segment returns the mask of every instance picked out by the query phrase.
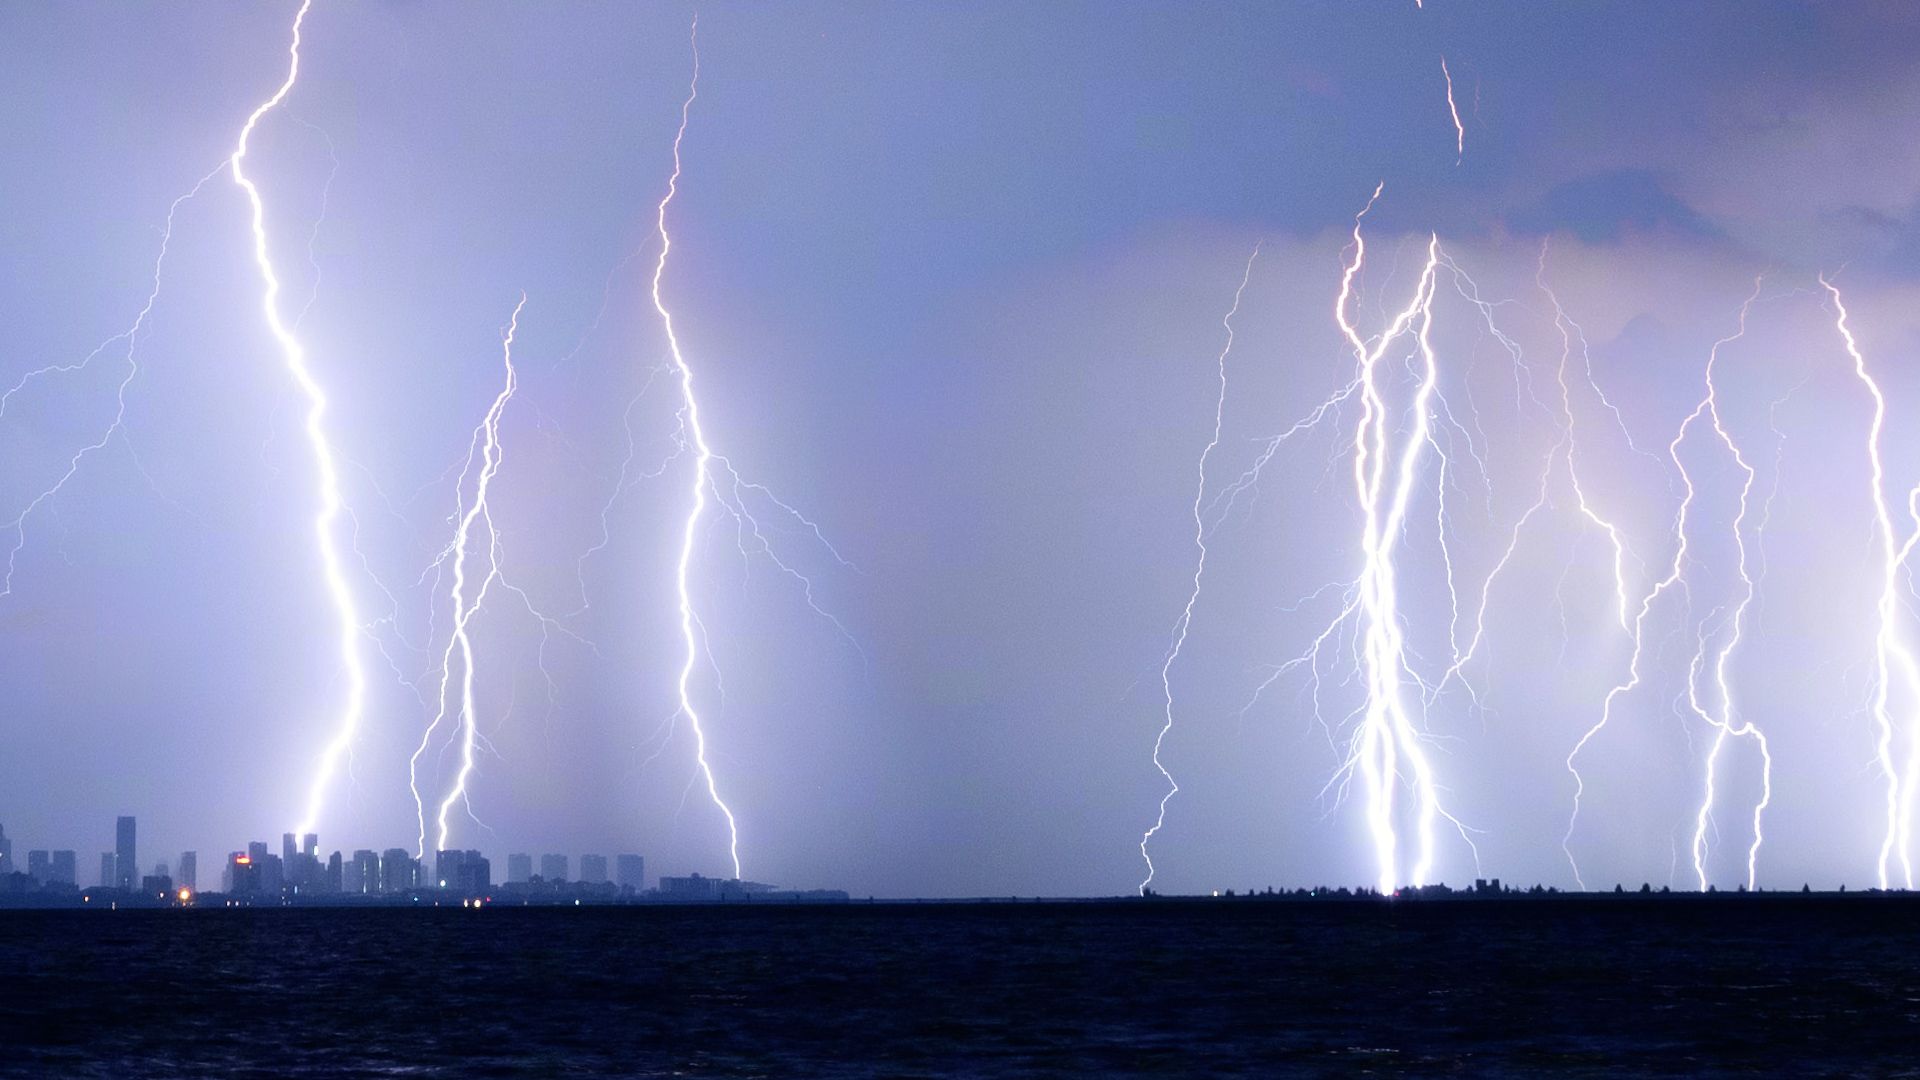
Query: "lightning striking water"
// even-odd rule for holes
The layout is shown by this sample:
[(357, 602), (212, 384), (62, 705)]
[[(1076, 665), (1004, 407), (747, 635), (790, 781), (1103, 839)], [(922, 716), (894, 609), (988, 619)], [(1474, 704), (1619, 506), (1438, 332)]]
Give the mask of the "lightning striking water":
[(670, 311), (663, 298), (662, 285), (672, 245), (667, 225), (667, 210), (675, 195), (682, 169), (681, 148), (693, 104), (697, 96), (699, 65), (696, 18), (690, 40), (693, 56), (693, 72), (672, 147), (673, 165), (666, 192), (656, 207), (656, 224), (661, 245), (650, 288), (653, 305), (662, 323), (674, 372), (678, 375), (682, 398), (681, 415), (686, 437), (693, 450), (692, 502), (683, 527), (675, 576), (684, 658), (677, 679), (678, 715), (685, 717), (695, 736), (695, 761), (710, 798), (727, 820), (733, 876), (740, 877), (739, 830), (734, 813), (721, 796), (707, 753), (707, 736), (691, 691), (691, 682), (701, 655), (699, 627), (689, 581), (698, 532), (707, 508), (713, 453), (706, 438), (693, 388), (694, 373), (683, 354)]
[[(419, 826), (418, 855), (423, 858), (427, 850), (425, 806), (418, 784), (419, 762), (446, 716), (454, 653), (458, 650), (461, 675), (459, 710), (460, 765), (454, 782), (438, 809), (436, 850), (446, 850), (450, 833), (448, 815), (454, 804), (468, 799), (468, 781), (474, 769), (478, 727), (475, 693), (475, 658), (468, 627), (471, 617), (483, 607), (489, 588), (501, 580), (497, 537), (488, 500), (491, 485), (504, 456), (499, 434), (500, 417), (518, 387), (512, 352), (519, 317), (527, 299), (522, 294), (503, 333), (504, 384), (473, 433), (466, 461), (457, 480), (456, 530), (448, 549), (452, 565), (452, 583), (449, 591), (452, 625), (441, 661), (437, 711), (409, 762), (409, 782), (416, 805)], [(483, 521), (487, 540), (487, 569), (471, 601), (467, 595), (467, 560), (474, 525)], [(468, 473), (472, 470), (476, 453), (480, 460), (471, 504), (464, 502)]]
[(251, 210), (252, 255), (263, 282), (262, 315), (279, 348), (287, 371), (308, 404), (304, 430), (316, 465), (319, 504), (313, 522), (325, 589), (336, 618), (337, 645), (347, 681), (346, 698), (311, 782), (306, 808), (295, 831), (301, 835), (314, 830), (341, 757), (351, 749), (364, 711), (367, 681), (360, 654), (361, 620), (343, 562), (337, 533), (345, 511), (336, 458), (325, 424), (329, 398), (309, 365), (304, 347), (284, 321), (278, 304), (282, 287), (270, 255), (263, 196), (244, 168), (253, 134), (262, 118), (281, 105), (294, 87), (299, 74), (301, 31), (313, 0), (303, 0), (293, 22), (287, 76), (276, 92), (248, 117), (229, 161), (232, 177), (246, 194)]
[(1159, 802), (1156, 821), (1143, 835), (1140, 842), (1141, 855), (1147, 866), (1146, 875), (1137, 890), (1144, 896), (1153, 879), (1155, 868), (1148, 850), (1151, 839), (1164, 826), (1167, 804), (1179, 790), (1178, 784), (1161, 759), (1162, 747), (1175, 722), (1173, 694), (1170, 681), (1170, 672), (1186, 641), (1194, 610), (1200, 595), (1207, 557), (1206, 526), (1202, 513), (1207, 487), (1207, 465), (1221, 438), (1227, 391), (1227, 359), (1234, 341), (1233, 319), (1237, 314), (1259, 252), (1257, 244), (1246, 264), (1230, 308), (1222, 320), (1225, 340), (1216, 360), (1218, 392), (1210, 438), (1199, 457), (1196, 486), (1192, 509), (1196, 563), (1187, 601), (1175, 624), (1169, 649), (1164, 658), (1160, 673), (1163, 693), (1164, 719), (1153, 746), (1152, 762), (1169, 785)]
[(1848, 322), (1848, 311), (1837, 287), (1823, 275), (1819, 282), (1827, 290), (1836, 311), (1835, 326), (1854, 365), (1855, 374), (1873, 400), (1873, 415), (1866, 441), (1870, 470), (1870, 488), (1881, 555), (1881, 589), (1877, 605), (1876, 672), (1873, 687), (1873, 713), (1878, 732), (1876, 756), (1887, 785), (1886, 832), (1878, 857), (1877, 872), (1881, 888), (1890, 886), (1892, 861), (1898, 854), (1906, 888), (1915, 886), (1908, 844), (1910, 815), (1906, 811), (1919, 773), (1911, 769), (1904, 775), (1893, 759), (1894, 728), (1891, 693), (1896, 670), (1909, 695), (1909, 709), (1920, 691), (1920, 661), (1901, 630), (1900, 620), (1904, 607), (1898, 595), (1900, 576), (1920, 534), (1920, 508), (1910, 494), (1908, 511), (1917, 526), (1904, 543), (1900, 542), (1885, 492), (1885, 468), (1881, 448), (1886, 412), (1886, 399), (1869, 370)]

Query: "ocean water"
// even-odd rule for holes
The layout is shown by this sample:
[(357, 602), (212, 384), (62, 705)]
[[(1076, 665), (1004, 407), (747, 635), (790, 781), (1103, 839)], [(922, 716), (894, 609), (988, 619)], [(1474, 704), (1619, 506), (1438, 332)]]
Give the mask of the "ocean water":
[(1920, 899), (1643, 899), (1376, 903), (1208, 902), (702, 907), (0, 912), (0, 1076), (99, 1077), (792, 1077), (1271, 1075), (1338, 1076), (1920, 1076)]

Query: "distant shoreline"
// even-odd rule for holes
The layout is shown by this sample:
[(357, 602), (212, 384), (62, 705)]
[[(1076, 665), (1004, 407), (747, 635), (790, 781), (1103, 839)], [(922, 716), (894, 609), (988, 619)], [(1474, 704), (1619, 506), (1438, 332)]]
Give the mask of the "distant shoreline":
[(1442, 906), (1658, 906), (1826, 904), (1920, 904), (1920, 890), (1877, 889), (1709, 891), (1650, 890), (1590, 891), (1535, 890), (1415, 892), (1392, 895), (1350, 890), (1136, 896), (851, 897), (837, 890), (725, 900), (687, 900), (646, 897), (554, 900), (501, 896), (466, 897), (425, 892), (411, 896), (348, 898), (322, 896), (258, 904), (216, 893), (197, 894), (185, 903), (116, 895), (110, 890), (94, 890), (69, 898), (0, 898), (0, 911), (54, 911), (193, 910), (224, 911), (616, 908), (651, 909), (908, 907), (987, 908), (1030, 907), (1218, 908), (1260, 906), (1375, 908)]

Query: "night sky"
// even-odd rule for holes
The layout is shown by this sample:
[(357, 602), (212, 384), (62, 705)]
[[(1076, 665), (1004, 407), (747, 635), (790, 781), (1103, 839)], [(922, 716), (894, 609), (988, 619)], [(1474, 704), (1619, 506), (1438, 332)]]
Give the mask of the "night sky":
[[(1920, 476), (1920, 14), (1904, 4), (708, 4), (662, 285), (712, 443), (759, 529), (713, 506), (695, 533), (692, 592), (704, 633), (692, 690), (718, 787), (738, 817), (745, 876), (796, 887), (842, 887), (859, 896), (1130, 893), (1164, 784), (1151, 759), (1170, 636), (1194, 573), (1195, 466), (1212, 429), (1224, 319), (1243, 277), (1218, 448), (1207, 459), (1207, 570), (1179, 658), (1163, 760), (1182, 786), (1156, 838), (1157, 888), (1371, 883), (1377, 874), (1358, 789), (1338, 780), (1362, 686), (1334, 647), (1320, 666), (1321, 718), (1304, 667), (1277, 671), (1321, 634), (1363, 559), (1350, 473), (1355, 405), (1284, 442), (1254, 483), (1222, 499), (1270, 442), (1354, 377), (1333, 314), (1354, 216), (1384, 184), (1354, 317), (1376, 334), (1413, 297), (1431, 232), (1457, 269), (1442, 269), (1433, 308), (1449, 470), (1426, 459), (1401, 542), (1404, 631), (1413, 672), (1433, 682), (1474, 629), (1489, 575), (1561, 438), (1555, 371), (1564, 352), (1549, 285), (1587, 348), (1574, 353), (1577, 453), (1587, 493), (1630, 549), (1625, 584), (1639, 598), (1668, 570), (1683, 486), (1695, 484), (1684, 580), (1650, 610), (1639, 682), (1581, 758), (1586, 795), (1570, 847), (1588, 884), (1695, 886), (1690, 856), (1713, 727), (1688, 702), (1690, 668), (1725, 645), (1740, 589), (1736, 538), (1758, 583), (1728, 668), (1735, 714), (1763, 731), (1774, 762), (1756, 880), (1765, 887), (1873, 884), (1887, 828), (1874, 696), (1881, 542), (1866, 447), (1873, 403), (1838, 333), (1824, 272), (1887, 399), (1884, 493), (1903, 541)], [(453, 844), (506, 852), (643, 852), (655, 873), (728, 874), (726, 821), (704, 791), (674, 685), (683, 657), (673, 570), (691, 499), (677, 385), (647, 286), (692, 64), (688, 4), (316, 2), (304, 23), (300, 77), (246, 161), (260, 189), (283, 305), (330, 402), (371, 689), (349, 769), (326, 792), (321, 849), (414, 846), (407, 762), (431, 715), (450, 621), (447, 577), (430, 571), (452, 537), (456, 476), (500, 387), (502, 330), (524, 291), (492, 502), (503, 572), (471, 628), (483, 743)], [(294, 827), (345, 691), (333, 612), (318, 574), (305, 404), (260, 313), (246, 198), (223, 170), (179, 208), (119, 427), (54, 496), (34, 503), (109, 426), (171, 203), (222, 166), (243, 124), (285, 79), (295, 3), (93, 3), (0, 6), (0, 551), (20, 543), (0, 602), (0, 819), (19, 849), (112, 847), (113, 816), (141, 818), (141, 860), (202, 859)], [(1614, 611), (1611, 550), (1560, 480), (1487, 593), (1483, 642), (1456, 682), (1423, 711), (1426, 744), (1448, 807), (1433, 875), (1572, 885), (1565, 759), (1626, 673), (1632, 646)], [(1719, 757), (1706, 876), (1723, 889), (1744, 882), (1762, 763), (1751, 739)], [(1709, 427), (1667, 450), (1700, 396), (1713, 347), (1724, 427), (1756, 471), (1741, 518), (1742, 472)], [(1920, 694), (1891, 693), (1894, 763), (1920, 753)], [(1408, 342), (1387, 350), (1395, 431), (1413, 421)], [(458, 752), (434, 747), (422, 785), (434, 802)], [(1893, 622), (1920, 641), (1902, 570)], [(1465, 129), (1457, 152), (1441, 56)]]

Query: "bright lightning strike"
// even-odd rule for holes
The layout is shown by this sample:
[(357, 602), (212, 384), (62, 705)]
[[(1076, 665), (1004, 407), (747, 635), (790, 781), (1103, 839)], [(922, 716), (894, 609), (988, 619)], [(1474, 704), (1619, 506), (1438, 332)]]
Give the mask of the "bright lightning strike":
[[(1371, 350), (1354, 327), (1348, 309), (1354, 279), (1364, 260), (1364, 242), (1356, 223), (1354, 260), (1346, 269), (1335, 318), (1360, 359), (1363, 414), (1355, 431), (1353, 479), (1365, 518), (1362, 545), (1364, 563), (1359, 582), (1367, 703), (1353, 751), (1367, 790), (1367, 820), (1373, 838), (1380, 891), (1392, 892), (1400, 877), (1394, 794), (1408, 772), (1417, 805), (1417, 851), (1407, 880), (1417, 886), (1428, 882), (1434, 856), (1433, 827), (1439, 811), (1435, 777), (1407, 708), (1401, 680), (1407, 661), (1394, 558), (1423, 452), (1427, 450), (1438, 367), (1431, 343), (1432, 305), (1439, 255), (1437, 237), (1432, 238), (1413, 302), (1400, 312)], [(1386, 483), (1390, 455), (1389, 407), (1379, 384), (1378, 365), (1390, 343), (1412, 327), (1416, 317), (1422, 366), (1411, 409), (1413, 428), (1399, 452), (1390, 495)]]
[(1760, 293), (1760, 282), (1756, 280), (1754, 293), (1741, 306), (1737, 332), (1714, 343), (1707, 362), (1703, 405), (1714, 433), (1732, 457), (1743, 476), (1737, 512), (1731, 526), (1731, 537), (1737, 549), (1737, 572), (1743, 589), (1730, 617), (1731, 633), (1714, 658), (1713, 671), (1717, 694), (1718, 713), (1710, 712), (1698, 698), (1698, 676), (1704, 659), (1705, 637), (1700, 637), (1700, 648), (1689, 671), (1688, 696), (1691, 709), (1715, 728), (1715, 736), (1706, 757), (1703, 798), (1697, 813), (1691, 852), (1697, 881), (1702, 892), (1708, 887), (1707, 856), (1709, 828), (1716, 790), (1719, 757), (1729, 736), (1752, 738), (1762, 757), (1762, 794), (1752, 810), (1753, 836), (1747, 859), (1747, 886), (1755, 887), (1759, 852), (1764, 841), (1763, 817), (1772, 797), (1772, 756), (1766, 736), (1749, 720), (1739, 717), (1728, 671), (1729, 662), (1742, 640), (1746, 616), (1755, 594), (1744, 530), (1757, 473), (1724, 425), (1720, 410), (1716, 375), (1722, 348), (1744, 336), (1750, 309)]
[[(466, 462), (455, 486), (462, 500), (476, 451), (480, 458), (472, 502), (458, 510), (455, 534), (448, 550), (452, 561), (451, 609), (452, 627), (442, 659), (437, 711), (409, 762), (409, 778), (419, 818), (419, 855), (423, 858), (427, 849), (425, 807), (418, 785), (418, 764), (446, 715), (455, 650), (459, 652), (461, 679), (459, 715), (460, 765), (453, 785), (438, 808), (436, 850), (446, 850), (450, 832), (448, 816), (453, 804), (467, 799), (478, 737), (474, 653), (467, 625), (483, 604), (490, 587), (500, 579), (499, 559), (488, 496), (502, 461), (499, 421), (517, 386), (517, 374), (511, 354), (519, 316), (527, 300), (523, 293), (503, 333), (504, 385), (475, 429)], [(488, 540), (488, 569), (471, 601), (467, 598), (467, 557), (475, 524), (483, 521)]]
[(1755, 473), (1720, 419), (1716, 374), (1720, 349), (1744, 335), (1747, 317), (1760, 286), (1740, 308), (1738, 331), (1714, 343), (1707, 362), (1702, 399), (1682, 422), (1667, 448), (1666, 457), (1683, 490), (1673, 523), (1674, 550), (1664, 575), (1645, 592), (1630, 627), (1631, 651), (1626, 677), (1609, 690), (1603, 701), (1601, 716), (1577, 741), (1564, 762), (1575, 783), (1572, 807), (1561, 844), (1579, 888), (1586, 888), (1572, 845), (1586, 787), (1577, 763), (1580, 753), (1610, 724), (1617, 701), (1642, 685), (1647, 622), (1658, 600), (1670, 590), (1686, 591), (1686, 573), (1691, 561), (1691, 525), (1698, 489), (1679, 452), (1695, 425), (1705, 419), (1745, 475), (1733, 529), (1743, 593), (1731, 619), (1732, 635), (1719, 651), (1713, 665), (1718, 697), (1717, 710), (1709, 710), (1699, 697), (1697, 682), (1705, 663), (1706, 639), (1700, 637), (1685, 696), (1693, 712), (1715, 728), (1715, 740), (1707, 759), (1703, 803), (1698, 810), (1692, 851), (1695, 870), (1705, 888), (1706, 830), (1716, 792), (1718, 756), (1727, 737), (1752, 737), (1761, 752), (1763, 763), (1763, 793), (1753, 813), (1754, 840), (1748, 855), (1748, 881), (1751, 886), (1763, 838), (1762, 818), (1771, 798), (1771, 754), (1764, 736), (1750, 721), (1735, 718), (1735, 701), (1726, 667), (1742, 639), (1745, 613), (1755, 588), (1748, 567), (1744, 530)]
[(1876, 757), (1886, 781), (1886, 833), (1878, 856), (1877, 871), (1880, 888), (1888, 888), (1891, 879), (1890, 866), (1897, 853), (1907, 889), (1915, 885), (1909, 850), (1910, 816), (1907, 811), (1916, 777), (1911, 768), (1905, 778), (1893, 758), (1894, 724), (1891, 701), (1892, 678), (1897, 670), (1910, 695), (1920, 694), (1920, 662), (1900, 629), (1898, 585), (1902, 569), (1920, 534), (1920, 518), (1910, 497), (1908, 507), (1917, 527), (1903, 545), (1898, 539), (1885, 491), (1885, 467), (1881, 452), (1886, 410), (1885, 397), (1869, 370), (1848, 322), (1848, 311), (1837, 287), (1823, 275), (1819, 281), (1829, 294), (1836, 312), (1835, 326), (1854, 365), (1855, 374), (1874, 400), (1873, 417), (1865, 444), (1870, 466), (1870, 483), (1881, 556), (1881, 589), (1877, 605), (1876, 666), (1872, 710), (1877, 728)]
[(664, 328), (673, 368), (678, 377), (682, 396), (681, 413), (687, 439), (693, 450), (694, 467), (690, 493), (692, 502), (682, 530), (682, 540), (675, 573), (681, 631), (685, 653), (677, 680), (678, 712), (686, 718), (694, 734), (696, 763), (711, 800), (726, 818), (729, 834), (729, 851), (734, 877), (740, 877), (739, 832), (735, 814), (721, 796), (707, 753), (707, 736), (689, 686), (701, 655), (699, 622), (691, 595), (689, 580), (698, 531), (706, 512), (714, 453), (707, 442), (693, 388), (694, 374), (681, 349), (671, 313), (662, 296), (662, 284), (672, 244), (667, 226), (667, 210), (676, 193), (682, 169), (681, 149), (691, 109), (697, 95), (699, 64), (696, 17), (690, 37), (693, 59), (692, 76), (673, 143), (673, 166), (666, 192), (656, 207), (656, 221), (661, 247), (650, 285), (652, 302)]
[(1188, 598), (1175, 624), (1170, 647), (1164, 658), (1160, 673), (1163, 692), (1164, 719), (1153, 746), (1152, 762), (1167, 783), (1167, 790), (1159, 801), (1156, 822), (1141, 836), (1140, 851), (1148, 871), (1137, 889), (1144, 896), (1154, 877), (1155, 869), (1148, 848), (1153, 837), (1164, 825), (1168, 802), (1179, 790), (1177, 782), (1160, 757), (1163, 745), (1175, 722), (1174, 701), (1169, 674), (1186, 641), (1194, 609), (1200, 594), (1207, 556), (1206, 527), (1202, 514), (1207, 484), (1207, 465), (1221, 438), (1227, 387), (1226, 362), (1234, 341), (1233, 319), (1238, 312), (1259, 252), (1257, 244), (1246, 264), (1230, 308), (1221, 321), (1226, 339), (1216, 361), (1218, 391), (1210, 439), (1199, 456), (1195, 494), (1192, 506), (1196, 563)]
[[(1439, 367), (1431, 336), (1438, 270), (1443, 258), (1436, 236), (1431, 236), (1413, 299), (1370, 341), (1356, 329), (1351, 311), (1356, 281), (1365, 264), (1366, 245), (1361, 223), (1382, 192), (1379, 186), (1354, 221), (1351, 260), (1345, 264), (1334, 308), (1335, 319), (1356, 360), (1362, 413), (1352, 436), (1352, 484), (1362, 512), (1362, 565), (1337, 618), (1317, 636), (1308, 654), (1291, 663), (1317, 664), (1319, 651), (1349, 617), (1357, 617), (1356, 659), (1360, 667), (1364, 698), (1339, 776), (1359, 775), (1365, 790), (1365, 816), (1372, 843), (1379, 891), (1390, 894), (1402, 880), (1419, 887), (1432, 879), (1437, 819), (1446, 818), (1467, 839), (1465, 827), (1441, 806), (1439, 785), (1408, 701), (1408, 683), (1425, 688), (1410, 664), (1399, 594), (1398, 550), (1425, 455), (1431, 449), (1445, 466), (1446, 456), (1433, 434), (1436, 412), (1446, 409), (1439, 393)], [(1398, 433), (1379, 371), (1388, 349), (1412, 333), (1419, 359), (1416, 387), (1404, 413), (1411, 418), (1409, 431)], [(1402, 868), (1397, 792), (1404, 786), (1411, 789), (1415, 835), (1414, 855)]]
[(367, 680), (360, 656), (361, 621), (341, 556), (337, 533), (344, 508), (335, 454), (325, 426), (328, 397), (309, 366), (304, 348), (284, 321), (279, 306), (281, 286), (270, 254), (263, 197), (244, 167), (253, 134), (261, 119), (284, 101), (298, 80), (302, 26), (313, 0), (303, 0), (293, 23), (287, 74), (279, 89), (248, 117), (229, 162), (233, 180), (244, 190), (251, 208), (252, 255), (263, 282), (262, 314), (281, 351), (286, 369), (308, 403), (305, 431), (318, 474), (318, 506), (313, 522), (325, 588), (336, 617), (338, 649), (347, 680), (346, 698), (311, 783), (306, 809), (295, 833), (313, 832), (341, 757), (353, 745), (364, 710)]

